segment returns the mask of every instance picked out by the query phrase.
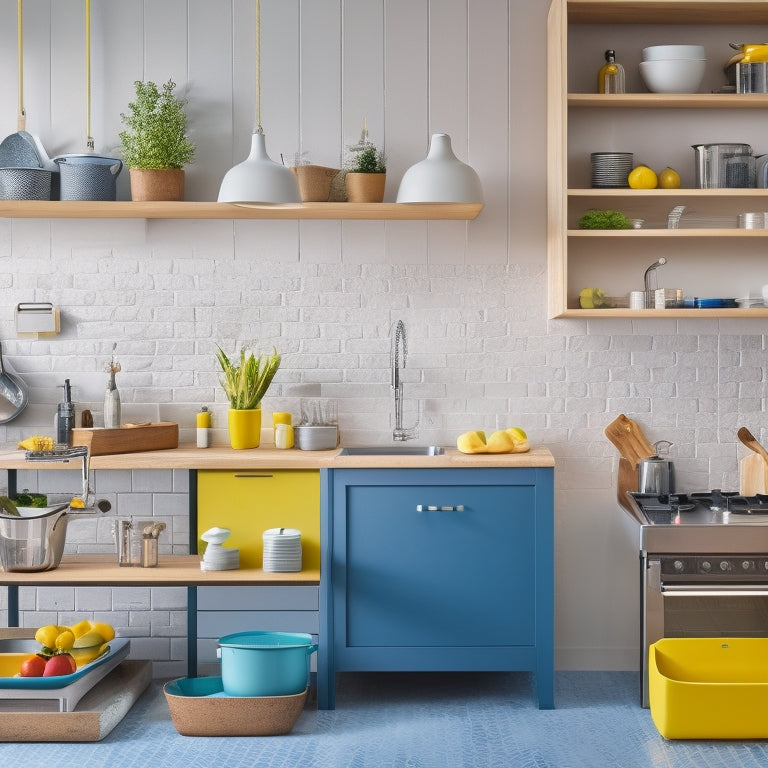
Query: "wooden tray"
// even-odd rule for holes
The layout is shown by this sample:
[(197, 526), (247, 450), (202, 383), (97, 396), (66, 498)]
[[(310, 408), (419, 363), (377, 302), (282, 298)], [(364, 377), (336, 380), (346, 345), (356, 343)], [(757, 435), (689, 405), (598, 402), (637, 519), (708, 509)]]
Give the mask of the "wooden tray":
[(120, 428), (111, 429), (101, 428), (76, 428), (72, 430), (72, 444), (89, 446), (91, 456), (118, 454), (176, 448), (178, 447), (178, 424), (170, 422), (158, 422), (139, 425), (125, 425)]
[(0, 718), (0, 742), (92, 742), (99, 741), (109, 734), (128, 712), (152, 681), (152, 663), (148, 660), (135, 660), (127, 659), (122, 662), (88, 692), (71, 712), (4, 712)]

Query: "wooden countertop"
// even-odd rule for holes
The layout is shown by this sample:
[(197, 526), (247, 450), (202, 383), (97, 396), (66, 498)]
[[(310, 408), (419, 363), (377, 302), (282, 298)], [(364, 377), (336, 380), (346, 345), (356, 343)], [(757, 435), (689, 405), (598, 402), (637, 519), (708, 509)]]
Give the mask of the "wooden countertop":
[[(214, 446), (202, 450), (191, 444), (171, 449), (90, 457), (90, 469), (185, 469), (208, 470), (243, 470), (263, 468), (282, 469), (387, 468), (440, 468), (501, 467), (513, 468), (554, 467), (554, 459), (549, 449), (542, 446), (533, 447), (527, 454), (464, 454), (453, 448), (447, 448), (443, 456), (378, 455), (359, 456), (340, 456), (341, 448), (320, 451), (280, 450), (269, 444), (253, 449), (235, 450), (227, 446)], [(0, 469), (32, 470), (37, 468), (54, 469), (70, 469), (81, 464), (78, 459), (74, 463), (54, 462), (48, 463), (40, 462), (30, 463), (25, 460), (25, 452), (14, 445), (0, 446)]]
[(38, 585), (53, 586), (74, 586), (97, 585), (124, 586), (200, 586), (233, 585), (256, 586), (297, 585), (318, 585), (320, 580), (320, 570), (305, 570), (294, 573), (278, 573), (266, 572), (261, 569), (237, 569), (217, 571), (204, 571), (200, 569), (201, 555), (160, 555), (158, 567), (148, 568), (118, 566), (116, 554), (90, 554), (86, 555), (65, 555), (57, 568), (45, 571), (27, 572), (7, 572), (0, 570), (0, 585), (30, 586)]

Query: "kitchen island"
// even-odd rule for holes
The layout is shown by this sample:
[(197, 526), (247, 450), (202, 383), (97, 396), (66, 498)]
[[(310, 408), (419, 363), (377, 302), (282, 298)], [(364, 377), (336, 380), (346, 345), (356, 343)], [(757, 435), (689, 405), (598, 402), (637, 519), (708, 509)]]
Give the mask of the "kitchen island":
[[(539, 446), (524, 454), (464, 454), (452, 448), (437, 456), (392, 454), (344, 455), (341, 449), (322, 451), (277, 450), (271, 445), (243, 451), (220, 445), (205, 450), (184, 444), (179, 448), (91, 457), (90, 470), (187, 470), (189, 474), (190, 555), (161, 556), (158, 568), (120, 568), (114, 555), (66, 555), (56, 570), (28, 573), (0, 573), (0, 584), (8, 587), (9, 626), (18, 625), (18, 587), (55, 585), (184, 586), (188, 588), (188, 675), (197, 675), (197, 588), (203, 586), (250, 587), (319, 586), (320, 647), (318, 651), (318, 701), (321, 708), (333, 707), (335, 673), (346, 669), (419, 670), (519, 670), (536, 672), (539, 707), (553, 707), (553, 527), (553, 458), (549, 450)], [(421, 584), (412, 594), (422, 600), (435, 593), (435, 606), (414, 607), (409, 616), (450, 624), (452, 593), (465, 581), (467, 586), (461, 589), (462, 605), (455, 606), (465, 621), (478, 595), (486, 594), (475, 613), (479, 636), (490, 630), (493, 640), (467, 641), (465, 628), (447, 632), (447, 647), (432, 654), (427, 647), (433, 640), (430, 635), (404, 633), (411, 650), (391, 650), (400, 640), (395, 635), (377, 651), (356, 650), (357, 641), (337, 619), (345, 609), (364, 615), (363, 638), (377, 626), (371, 623), (373, 606), (362, 600), (366, 580), (365, 553), (343, 550), (333, 531), (356, 525), (367, 514), (344, 500), (347, 488), (370, 489), (379, 503), (375, 514), (380, 524), (391, 514), (398, 519), (419, 499), (431, 513), (433, 496), (445, 489), (457, 490), (463, 501), (455, 506), (452, 527), (457, 524), (492, 543), (496, 564), (509, 559), (491, 586), (482, 584), (482, 573), (471, 567), (462, 575), (460, 548), (465, 540), (461, 527), (444, 529), (435, 540), (440, 562), (427, 557), (423, 570), (408, 568), (408, 579), (429, 578), (432, 563), (445, 569), (446, 558), (456, 566), (439, 594)], [(286, 574), (266, 573), (259, 568), (202, 572), (198, 554), (197, 475), (205, 470), (264, 471), (318, 470), (320, 476), (321, 568)], [(0, 468), (8, 472), (9, 495), (15, 492), (15, 475), (18, 470), (68, 468), (65, 463), (26, 463), (23, 452), (10, 446), (0, 451)], [(382, 550), (378, 565), (387, 565), (393, 575), (399, 571), (396, 558), (387, 559), (389, 542)], [(440, 502), (435, 512), (446, 514)], [(471, 555), (482, 561), (482, 551)], [(408, 624), (398, 618), (400, 630)]]

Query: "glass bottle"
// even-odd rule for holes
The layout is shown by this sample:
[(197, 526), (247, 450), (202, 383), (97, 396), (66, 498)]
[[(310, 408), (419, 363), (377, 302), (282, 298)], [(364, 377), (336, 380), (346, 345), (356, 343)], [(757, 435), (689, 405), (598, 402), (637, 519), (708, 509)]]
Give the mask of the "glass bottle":
[(616, 61), (614, 50), (610, 49), (605, 51), (605, 57), (606, 63), (601, 67), (598, 77), (598, 93), (613, 94), (620, 94), (625, 93), (625, 74), (624, 67)]
[(116, 371), (111, 371), (106, 390), (104, 405), (104, 422), (105, 428), (121, 428), (121, 403), (119, 393), (116, 386), (115, 377)]

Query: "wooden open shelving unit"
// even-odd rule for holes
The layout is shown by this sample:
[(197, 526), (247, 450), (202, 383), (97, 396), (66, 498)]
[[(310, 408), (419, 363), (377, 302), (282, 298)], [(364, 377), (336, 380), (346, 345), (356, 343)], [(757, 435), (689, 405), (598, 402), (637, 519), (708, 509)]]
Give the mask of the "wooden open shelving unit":
[[(687, 308), (630, 310), (625, 308), (585, 310), (578, 306), (579, 284), (568, 273), (589, 274), (590, 252), (599, 253), (610, 242), (620, 255), (643, 253), (643, 243), (650, 263), (668, 250), (692, 269), (713, 269), (711, 260), (702, 262), (698, 251), (715, 241), (725, 254), (735, 249), (748, 255), (750, 265), (767, 247), (768, 229), (711, 228), (663, 229), (670, 208), (680, 204), (697, 207), (714, 216), (715, 212), (735, 218), (741, 210), (768, 211), (768, 188), (647, 190), (585, 188), (577, 183), (569, 187), (569, 161), (573, 162), (572, 118), (578, 116), (578, 126), (608, 124), (626, 115), (626, 111), (652, 110), (653, 117), (642, 117), (646, 143), (663, 139), (665, 115), (694, 109), (697, 120), (707, 120), (707, 112), (721, 117), (733, 110), (738, 112), (737, 122), (763, 118), (753, 112), (768, 109), (768, 94), (736, 94), (720, 93), (666, 94), (646, 93), (600, 94), (590, 91), (592, 83), (573, 88), (568, 56), (569, 34), (579, 25), (588, 25), (597, 40), (611, 39), (605, 25), (630, 25), (644, 36), (637, 46), (654, 44), (660, 33), (679, 35), (692, 25), (722, 25), (725, 40), (730, 26), (768, 25), (768, 1), (756, 0), (552, 0), (548, 30), (548, 313), (551, 318), (751, 317), (768, 318), (768, 307), (704, 309)], [(577, 223), (580, 213), (590, 208), (637, 210), (657, 228), (625, 230), (578, 230)], [(755, 28), (755, 40), (768, 35), (767, 29)], [(597, 266), (593, 278), (598, 286), (603, 274)], [(755, 275), (755, 283), (768, 282), (768, 275)]]

